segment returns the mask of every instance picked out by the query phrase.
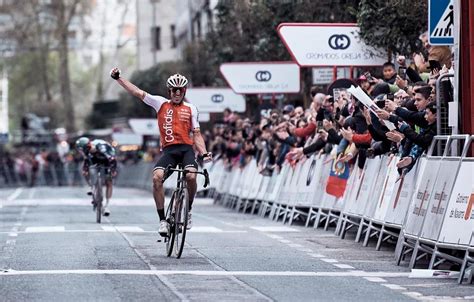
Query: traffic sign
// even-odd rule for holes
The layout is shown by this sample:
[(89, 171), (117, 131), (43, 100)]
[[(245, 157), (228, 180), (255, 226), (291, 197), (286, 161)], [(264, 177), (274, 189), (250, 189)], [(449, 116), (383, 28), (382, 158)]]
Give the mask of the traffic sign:
[(232, 89), (228, 88), (188, 88), (186, 92), (186, 100), (191, 103), (195, 105), (200, 113), (223, 112), (225, 108), (229, 108), (233, 111), (241, 112), (245, 112), (246, 108), (246, 105), (244, 96), (235, 93)]
[(359, 27), (354, 24), (310, 23), (283, 23), (278, 26), (277, 30), (280, 37), (293, 58), (300, 66), (378, 66), (383, 65), (387, 57), (384, 52), (374, 48), (365, 44), (358, 35)]
[(241, 62), (237, 63), (225, 63), (220, 66), (221, 73), (235, 93), (243, 94), (280, 93), (298, 93), (300, 90), (300, 70), (298, 65), (292, 62)]
[(452, 0), (430, 0), (428, 3), (428, 13), (429, 35), (429, 41), (431, 45), (454, 45), (454, 6)]

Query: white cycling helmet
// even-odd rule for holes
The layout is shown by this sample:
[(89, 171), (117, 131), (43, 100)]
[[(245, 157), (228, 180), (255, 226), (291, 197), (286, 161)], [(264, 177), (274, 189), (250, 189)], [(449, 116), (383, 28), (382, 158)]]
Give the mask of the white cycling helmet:
[(167, 79), (167, 86), (169, 89), (174, 88), (186, 88), (188, 83), (188, 81), (185, 76), (184, 76), (180, 74), (174, 74)]

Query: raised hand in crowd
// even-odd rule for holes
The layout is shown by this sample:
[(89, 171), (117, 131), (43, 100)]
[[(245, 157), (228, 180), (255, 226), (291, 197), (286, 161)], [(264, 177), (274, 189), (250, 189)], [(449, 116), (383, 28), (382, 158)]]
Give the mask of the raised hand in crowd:
[(288, 156), (292, 158), (297, 160), (303, 157), (304, 153), (303, 152), (303, 148), (301, 147), (299, 148), (295, 148), (291, 150), (288, 154)]
[(409, 156), (403, 158), (396, 164), (397, 168), (403, 168), (408, 166), (413, 163), (413, 158)]
[(399, 143), (406, 137), (403, 134), (398, 131), (394, 130), (387, 132), (386, 135), (387, 139), (388, 139), (393, 142)]
[(370, 110), (366, 108), (364, 108), (362, 113), (366, 120), (366, 122), (368, 125), (372, 124), (372, 119), (370, 114)]
[(353, 131), (349, 126), (347, 130), (343, 128), (341, 128), (341, 133), (342, 135), (347, 141), (352, 142), (353, 138)]
[(400, 89), (403, 89), (408, 86), (408, 82), (407, 80), (403, 80), (400, 76), (397, 75), (395, 83)]
[(323, 128), (327, 131), (331, 130), (329, 129), (334, 129), (334, 125), (333, 122), (326, 119), (324, 119), (323, 122)]
[(323, 141), (327, 141), (328, 136), (328, 132), (322, 129), (321, 128), (318, 132), (320, 137)]
[(398, 106), (396, 102), (395, 101), (387, 100), (385, 102), (385, 107), (384, 109), (389, 112), (394, 112)]
[(400, 66), (406, 66), (406, 60), (405, 56), (400, 55), (399, 57), (398, 55), (397, 62)]
[(385, 110), (381, 109), (380, 109), (376, 111), (376, 113), (379, 118), (380, 119), (384, 120), (388, 120), (390, 116), (390, 113)]

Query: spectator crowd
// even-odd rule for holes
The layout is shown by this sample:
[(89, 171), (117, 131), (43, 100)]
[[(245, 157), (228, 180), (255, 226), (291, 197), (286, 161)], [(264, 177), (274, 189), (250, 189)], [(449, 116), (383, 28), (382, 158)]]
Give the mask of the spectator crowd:
[[(413, 55), (410, 65), (404, 57), (399, 55), (395, 63), (388, 62), (383, 65), (382, 77), (377, 78), (367, 72), (361, 74), (355, 82), (375, 103), (378, 107), (369, 109), (347, 91), (348, 86), (330, 91), (312, 91), (312, 102), (308, 108), (298, 107), (288, 104), (281, 110), (273, 109), (268, 116), (263, 116), (258, 123), (226, 109), (223, 124), (216, 124), (212, 130), (206, 133), (209, 150), (213, 152), (215, 158), (221, 158), (229, 165), (244, 165), (252, 159), (256, 159), (260, 173), (267, 175), (279, 170), (284, 162), (288, 161), (293, 164), (315, 153), (332, 153), (337, 161), (349, 162), (363, 168), (366, 159), (384, 154), (392, 154), (401, 156), (397, 166), (401, 176), (410, 171), (422, 154), (426, 152), (437, 132), (437, 111), (441, 109), (436, 106), (436, 80), (441, 75), (452, 71), (452, 60), (450, 47), (429, 45), (426, 34), (419, 37), (424, 44), (424, 51)], [(442, 100), (446, 102), (452, 101), (452, 88), (450, 80), (446, 78), (441, 84)]]

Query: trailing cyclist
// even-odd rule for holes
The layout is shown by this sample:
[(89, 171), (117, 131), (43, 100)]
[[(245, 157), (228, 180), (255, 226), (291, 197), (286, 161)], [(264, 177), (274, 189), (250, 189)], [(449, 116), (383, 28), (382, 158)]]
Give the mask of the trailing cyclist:
[(115, 149), (107, 142), (103, 140), (97, 139), (91, 141), (88, 137), (81, 137), (76, 142), (76, 148), (84, 157), (84, 161), (82, 171), (82, 173), (89, 185), (91, 185), (89, 168), (92, 164), (104, 168), (106, 192), (106, 203), (103, 209), (103, 216), (110, 216), (109, 202), (112, 195), (113, 179), (117, 174), (117, 170), (116, 172), (117, 165), (115, 153)]
[[(175, 74), (169, 77), (166, 83), (170, 99), (156, 95), (151, 95), (140, 89), (130, 82), (120, 76), (120, 71), (117, 67), (111, 70), (110, 76), (115, 80), (128, 92), (137, 97), (145, 103), (155, 109), (157, 116), (160, 133), (160, 141), (163, 152), (153, 170), (153, 194), (158, 214), (160, 220), (159, 231), (160, 235), (164, 236), (168, 233), (169, 225), (165, 218), (163, 181), (165, 177), (164, 170), (170, 165), (175, 168), (177, 164), (182, 164), (185, 169), (192, 172), (196, 172), (198, 168), (193, 147), (193, 145), (202, 156), (204, 162), (212, 161), (212, 154), (207, 152), (205, 143), (200, 131), (198, 116), (198, 110), (194, 105), (184, 101), (188, 81), (183, 75)], [(197, 188), (196, 174), (187, 172), (186, 177), (189, 198), (190, 212)], [(191, 229), (192, 223), (191, 211), (188, 215), (187, 229)]]

